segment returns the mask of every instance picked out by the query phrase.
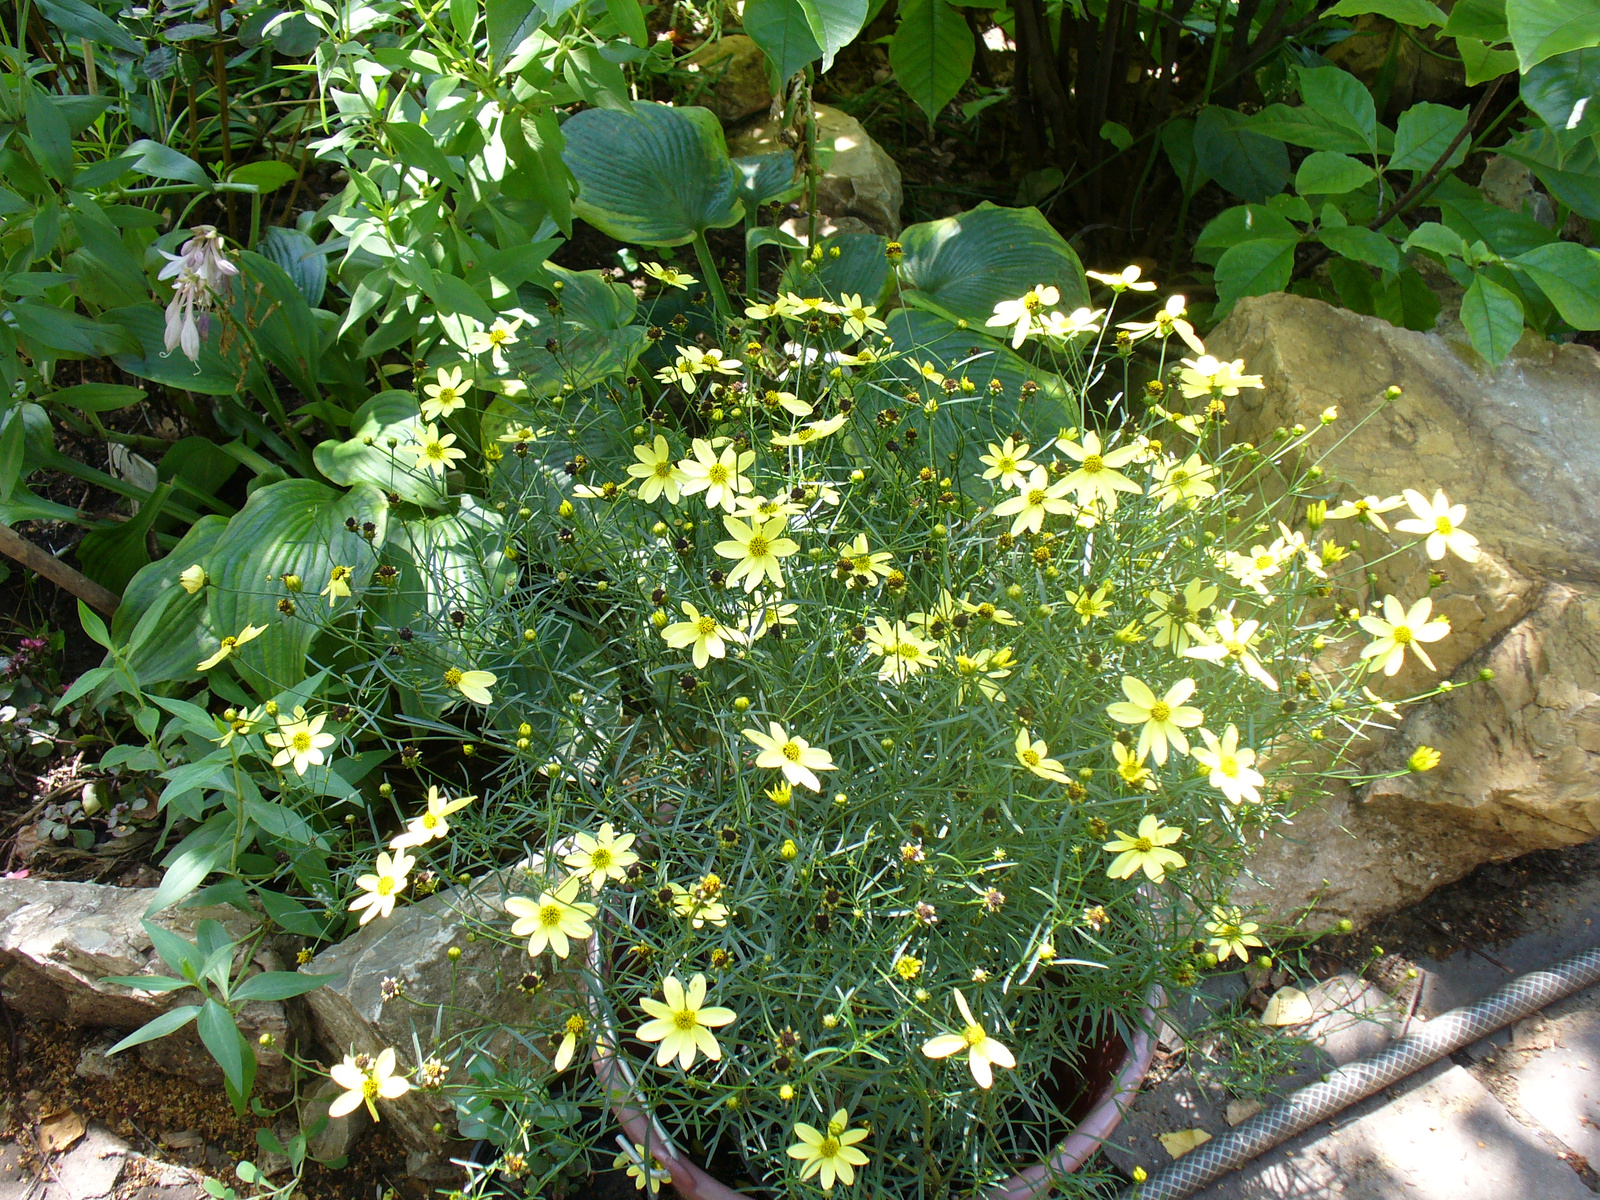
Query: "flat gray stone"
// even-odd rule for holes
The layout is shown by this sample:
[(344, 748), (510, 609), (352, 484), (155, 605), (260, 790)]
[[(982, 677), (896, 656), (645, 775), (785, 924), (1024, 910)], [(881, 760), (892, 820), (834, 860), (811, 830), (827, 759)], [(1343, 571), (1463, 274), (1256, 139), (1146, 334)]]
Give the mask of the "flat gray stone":
[(1451, 1067), (1423, 1085), (1352, 1122), (1263, 1157), (1197, 1195), (1203, 1200), (1514, 1200), (1593, 1200), (1594, 1195), (1573, 1171), (1529, 1129), (1519, 1124), (1499, 1101), (1461, 1067)]
[(1508, 1055), (1510, 1072), (1515, 1082), (1516, 1105), (1528, 1116), (1568, 1147), (1593, 1163), (1600, 1163), (1600, 1036), (1600, 1013), (1586, 1011), (1545, 1019), (1542, 1029), (1530, 1031), (1539, 1048)]

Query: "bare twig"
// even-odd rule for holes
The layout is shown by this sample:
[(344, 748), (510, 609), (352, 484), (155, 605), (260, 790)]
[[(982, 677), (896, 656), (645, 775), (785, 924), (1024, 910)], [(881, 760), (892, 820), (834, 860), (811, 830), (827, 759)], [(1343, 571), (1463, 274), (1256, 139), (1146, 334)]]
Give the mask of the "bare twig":
[(112, 615), (120, 604), (120, 597), (41, 548), (23, 538), (8, 526), (0, 525), (0, 552), (48, 579), (94, 608), (107, 615)]

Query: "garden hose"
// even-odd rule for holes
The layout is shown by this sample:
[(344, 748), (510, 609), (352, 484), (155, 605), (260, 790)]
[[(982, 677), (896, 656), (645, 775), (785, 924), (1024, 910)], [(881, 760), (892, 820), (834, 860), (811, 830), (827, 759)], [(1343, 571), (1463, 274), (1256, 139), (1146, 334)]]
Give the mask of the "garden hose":
[(1440, 1016), (1374, 1056), (1337, 1069), (1322, 1081), (1298, 1090), (1273, 1107), (1193, 1151), (1142, 1184), (1137, 1184), (1122, 1193), (1122, 1200), (1182, 1200), (1291, 1137), (1451, 1053), (1473, 1043), (1504, 1026), (1600, 980), (1600, 947), (1577, 953), (1551, 967), (1516, 978), (1483, 999)]

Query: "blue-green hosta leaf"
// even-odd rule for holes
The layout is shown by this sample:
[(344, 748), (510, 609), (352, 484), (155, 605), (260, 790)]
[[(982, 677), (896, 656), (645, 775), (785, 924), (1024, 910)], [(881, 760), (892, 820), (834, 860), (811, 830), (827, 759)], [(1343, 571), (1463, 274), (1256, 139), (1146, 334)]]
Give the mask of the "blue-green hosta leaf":
[(905, 228), (900, 240), (903, 248), (901, 282), (907, 302), (943, 312), (981, 328), (1000, 301), (1016, 299), (1037, 285), (1055, 286), (1060, 292), (1060, 307), (1067, 312), (1089, 302), (1083, 267), (1075, 252), (1035, 208), (1002, 208), (986, 201), (966, 213)]
[(720, 123), (709, 110), (696, 107), (676, 108), (651, 102), (639, 102), (633, 114), (607, 109), (588, 109), (571, 117), (562, 128), (566, 143), (562, 158), (581, 185), (573, 210), (608, 235), (624, 241), (654, 246), (683, 245), (708, 229), (734, 226), (743, 216), (735, 173), (728, 155)]
[(506, 353), (516, 372), (500, 388), (507, 396), (554, 395), (567, 383), (580, 390), (628, 372), (646, 344), (646, 326), (632, 323), (638, 305), (631, 289), (607, 279), (597, 271), (572, 271), (549, 262), (544, 269), (561, 286), (559, 294), (563, 309), (559, 318), (548, 313), (542, 301), (556, 294), (552, 288), (538, 301), (525, 302), (526, 322), (517, 342)]
[(1349, 17), (1366, 14), (1375, 14), (1383, 16), (1399, 24), (1423, 28), (1435, 25), (1444, 25), (1448, 19), (1446, 13), (1430, 0), (1341, 0), (1325, 15)]
[[(888, 332), (905, 357), (885, 364), (882, 376), (913, 388), (925, 399), (939, 402), (939, 417), (931, 426), (937, 454), (957, 453), (963, 458), (959, 470), (978, 470), (976, 455), (984, 453), (987, 443), (1023, 426), (1041, 438), (1052, 437), (1061, 429), (1079, 424), (1081, 417), (1076, 397), (1061, 376), (1033, 365), (1000, 341), (971, 328), (963, 329), (937, 313), (913, 309), (897, 309), (888, 318)], [(913, 364), (929, 365), (942, 375), (971, 382), (973, 389), (960, 389), (954, 399)], [(1022, 400), (1022, 387), (1028, 381), (1038, 386), (1031, 399)], [(1001, 383), (1000, 396), (990, 395), (991, 379)]]
[(505, 556), (506, 535), (503, 515), (464, 496), (456, 513), (392, 521), (384, 558), (401, 570), (397, 583), (369, 595), (369, 604), (380, 621), (395, 627), (418, 624), (427, 614), (440, 621), (450, 611), (484, 612), (497, 605), (517, 578), (517, 565)]
[(737, 176), (739, 197), (747, 212), (764, 205), (791, 199), (799, 195), (803, 187), (803, 181), (795, 177), (793, 153), (785, 151), (775, 153), (741, 156), (731, 159)]
[(327, 280), (326, 258), (322, 249), (306, 234), (296, 229), (274, 226), (267, 229), (258, 241), (257, 252), (263, 257), (274, 263), (286, 273), (311, 307), (317, 307), (323, 298)]
[[(389, 510), (381, 488), (361, 482), (344, 493), (312, 480), (290, 479), (257, 489), (220, 537), (203, 563), (216, 587), (207, 589), (211, 628), (234, 635), (248, 624), (266, 627), (266, 632), (241, 647), (231, 660), (245, 681), (265, 697), (298, 684), (308, 673), (310, 648), (327, 620), (349, 612), (371, 586), (374, 548), (383, 545)], [(351, 596), (332, 605), (318, 593), (328, 585), (333, 566), (349, 567)], [(299, 575), (304, 590), (292, 595), (281, 582), (285, 574)], [(278, 610), (279, 599), (292, 598), (296, 610), (291, 616)], [(376, 527), (370, 544), (358, 530), (369, 520)], [(346, 520), (353, 520), (358, 531), (348, 530)]]
[(881, 305), (891, 278), (885, 251), (888, 240), (877, 234), (848, 233), (833, 236), (822, 240), (823, 258), (815, 263), (815, 271), (801, 272), (792, 260), (785, 269), (780, 286), (781, 291), (791, 291), (804, 296), (825, 296), (834, 300), (846, 295), (859, 295), (865, 304)]
[(423, 422), (415, 397), (404, 391), (387, 391), (369, 399), (353, 414), (349, 439), (324, 441), (315, 448), (313, 457), (318, 469), (332, 482), (343, 485), (364, 482), (400, 496), (402, 500), (431, 508), (440, 507), (448, 496), (444, 477), (418, 467), (416, 456), (404, 448), (417, 443)]
[(243, 368), (238, 361), (236, 345), (225, 359), (219, 352), (214, 320), (212, 333), (202, 344), (198, 363), (193, 363), (177, 351), (166, 353), (164, 346), (164, 312), (154, 302), (107, 311), (101, 315), (100, 322), (114, 324), (130, 335), (130, 349), (112, 354), (114, 364), (130, 374), (175, 388), (209, 395), (230, 396), (240, 391)]

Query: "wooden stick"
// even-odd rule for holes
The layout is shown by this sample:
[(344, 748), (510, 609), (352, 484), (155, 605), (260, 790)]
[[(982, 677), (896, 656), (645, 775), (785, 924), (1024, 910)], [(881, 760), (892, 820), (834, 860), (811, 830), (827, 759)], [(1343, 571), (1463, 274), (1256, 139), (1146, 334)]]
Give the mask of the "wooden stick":
[(20, 563), (82, 600), (93, 608), (109, 616), (115, 612), (120, 603), (120, 597), (28, 540), (24, 539), (8, 526), (0, 524), (0, 552)]

